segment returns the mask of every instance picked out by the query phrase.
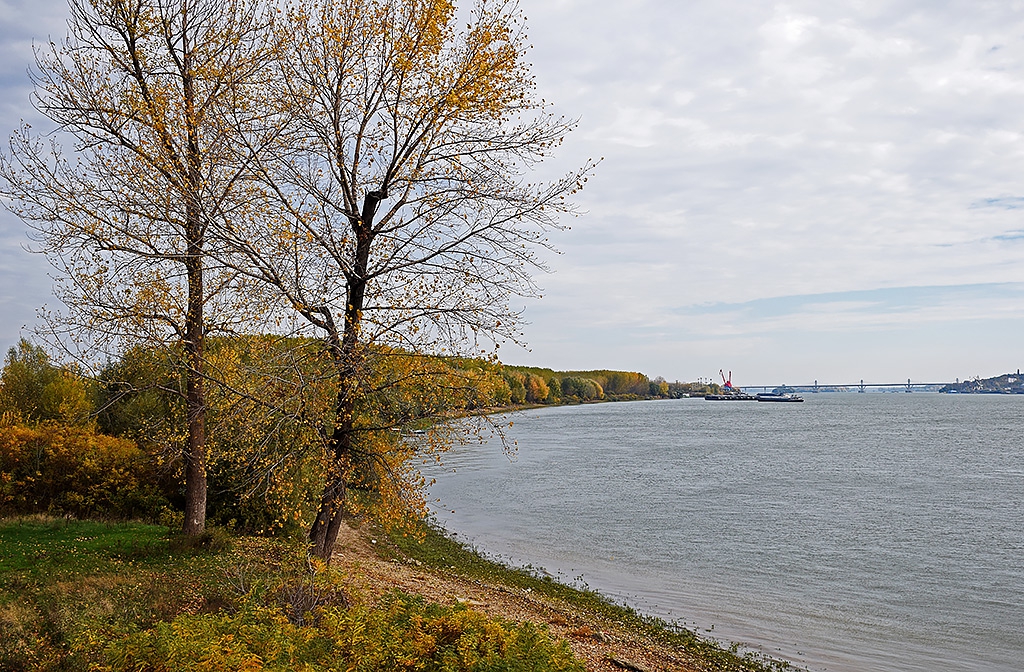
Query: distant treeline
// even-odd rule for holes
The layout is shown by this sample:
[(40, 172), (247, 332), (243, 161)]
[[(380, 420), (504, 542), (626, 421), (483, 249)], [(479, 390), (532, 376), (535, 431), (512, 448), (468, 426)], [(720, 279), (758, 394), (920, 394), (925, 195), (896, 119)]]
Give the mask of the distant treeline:
[[(76, 367), (54, 364), (43, 349), (24, 340), (9, 351), (0, 376), (0, 515), (42, 512), (80, 516), (147, 517), (171, 521), (181, 516), (183, 491), (181, 447), (185, 441), (185, 383), (180, 370), (160, 351), (135, 347), (90, 376)], [(328, 465), (323, 440), (335, 424), (332, 401), (337, 392), (328, 370), (332, 361), (317, 341), (258, 335), (210, 340), (206, 355), (212, 376), (208, 382), (209, 454), (207, 469), (213, 483), (208, 502), (211, 521), (261, 533), (295, 529), (311, 520)], [(382, 484), (380, 468), (394, 472), (425, 447), (401, 439), (487, 411), (525, 406), (676, 397), (714, 392), (718, 387), (652, 380), (642, 373), (604, 370), (568, 371), (504, 365), (483, 359), (423, 357), (395, 349), (376, 348), (365, 357), (371, 369), (362, 376), (357, 427), (365, 452), (350, 459), (352, 488), (373, 488)], [(380, 464), (381, 454), (395, 455), (395, 463)]]
[(643, 373), (635, 372), (603, 370), (575, 371), (557, 371), (545, 368), (504, 365), (500, 369), (510, 392), (511, 404), (567, 404), (598, 400), (619, 401), (660, 398), (677, 398), (719, 393), (719, 386), (694, 383), (668, 382), (659, 376), (651, 380)]
[(502, 376), (509, 387), (513, 404), (550, 404), (577, 403), (585, 401), (630, 399), (661, 395), (660, 385), (651, 382), (643, 373), (611, 371), (570, 371), (558, 372), (551, 369), (531, 367), (502, 366)]

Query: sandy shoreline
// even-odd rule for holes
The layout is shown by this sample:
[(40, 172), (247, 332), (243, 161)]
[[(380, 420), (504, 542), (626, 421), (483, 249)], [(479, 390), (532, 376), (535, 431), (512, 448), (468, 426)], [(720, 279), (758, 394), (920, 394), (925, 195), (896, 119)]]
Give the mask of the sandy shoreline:
[(669, 645), (604, 616), (531, 590), (468, 578), (453, 570), (433, 569), (408, 558), (384, 559), (375, 546), (377, 539), (367, 528), (356, 529), (344, 526), (336, 548), (335, 564), (347, 577), (349, 591), (359, 601), (372, 601), (389, 592), (397, 590), (443, 604), (451, 605), (460, 602), (472, 609), (494, 617), (520, 622), (526, 621), (546, 626), (553, 635), (567, 641), (576, 655), (594, 672), (612, 672), (624, 670), (651, 672), (702, 672), (709, 669), (681, 647)]

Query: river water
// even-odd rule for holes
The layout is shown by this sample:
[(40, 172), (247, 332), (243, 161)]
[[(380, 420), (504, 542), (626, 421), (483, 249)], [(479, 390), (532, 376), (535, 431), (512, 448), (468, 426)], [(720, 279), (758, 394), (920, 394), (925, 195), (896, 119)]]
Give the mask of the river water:
[(429, 495), (440, 499), (434, 514), (457, 537), (506, 562), (542, 568), (567, 583), (582, 583), (610, 597), (725, 642), (736, 642), (817, 672), (1024, 671), (1024, 396), (835, 393), (807, 395), (803, 404), (729, 403), (692, 399), (536, 409), (511, 416), (518, 452), (510, 460), (495, 443), (460, 447), (447, 456)]

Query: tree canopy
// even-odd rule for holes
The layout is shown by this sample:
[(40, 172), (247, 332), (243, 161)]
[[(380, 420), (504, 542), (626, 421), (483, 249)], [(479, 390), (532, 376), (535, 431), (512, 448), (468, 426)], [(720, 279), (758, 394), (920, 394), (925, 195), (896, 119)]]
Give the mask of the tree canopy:
[(231, 288), (234, 272), (213, 260), (223, 230), (245, 200), (239, 190), (246, 167), (237, 148), (236, 121), (253, 112), (251, 93), (269, 51), (268, 24), (247, 0), (69, 0), (69, 36), (36, 50), (34, 105), (58, 130), (50, 143), (24, 125), (10, 139), (9, 152), (0, 156), (0, 171), (11, 206), (34, 230), (43, 249), (58, 272), (57, 294), (67, 309), (47, 322), (60, 346), (73, 353), (116, 355), (138, 344), (162, 347), (186, 373), (187, 435), (182, 451), (187, 465), (188, 499), (184, 530), (195, 535), (205, 528), (206, 485), (206, 377), (204, 346), (206, 334), (231, 328), (240, 318)]
[[(406, 464), (411, 448), (395, 434), (415, 414), (445, 418), (452, 407), (469, 408), (486, 396), (481, 382), (500, 380), (482, 367), (455, 365), (445, 358), (495, 356), (499, 343), (521, 339), (513, 297), (537, 294), (532, 275), (543, 268), (536, 255), (585, 182), (592, 162), (551, 181), (531, 180), (534, 168), (559, 145), (575, 124), (553, 114), (537, 95), (527, 56), (526, 22), (514, 0), (476, 0), (462, 9), (449, 0), (296, 0), (275, 13), (247, 0), (70, 0), (69, 37), (37, 51), (34, 104), (57, 128), (51, 143), (25, 125), (14, 134), (0, 162), (4, 201), (29, 224), (58, 272), (65, 311), (55, 314), (48, 327), (64, 350), (131, 361), (134, 349), (161, 354), (160, 404), (181, 410), (180, 452), (186, 477), (185, 532), (197, 535), (205, 525), (211, 420), (235, 427), (233, 417), (210, 409), (247, 408), (264, 419), (251, 424), (272, 435), (296, 421), (306, 443), (319, 443), (326, 471), (310, 542), (317, 555), (329, 559), (352, 485), (373, 488), (392, 512), (417, 506), (417, 480)], [(211, 334), (276, 334), (273, 362), (207, 346)], [(539, 403), (566, 392), (543, 377), (523, 376), (523, 399)], [(456, 423), (436, 423), (425, 447), (441, 452), (457, 438)], [(567, 394), (583, 400), (602, 397), (601, 383), (581, 378)], [(140, 379), (108, 368), (106, 383), (129, 391)], [(178, 394), (180, 406), (163, 398)]]
[[(567, 197), (583, 186), (590, 165), (549, 183), (528, 181), (528, 172), (560, 143), (573, 124), (548, 113), (536, 95), (525, 57), (527, 47), (522, 17), (513, 1), (478, 0), (463, 18), (448, 0), (337, 0), (298, 3), (287, 8), (277, 29), (287, 47), (275, 62), (274, 127), (281, 130), (272, 144), (262, 142), (273, 133), (254, 131), (250, 146), (265, 196), (266, 216), (248, 221), (235, 240), (236, 270), (261, 289), (285, 321), (297, 315), (299, 333), (313, 333), (325, 341), (333, 361), (336, 397), (326, 449), (332, 468), (310, 536), (317, 554), (328, 559), (341, 522), (348, 483), (372, 478), (381, 493), (409, 495), (395, 457), (402, 451), (375, 438), (374, 431), (395, 428), (393, 423), (368, 430), (360, 416), (360, 405), (394, 386), (396, 380), (431, 379), (444, 390), (459, 388), (434, 358), (439, 355), (479, 355), (486, 343), (518, 338), (518, 315), (508, 299), (536, 292), (530, 275), (541, 267), (534, 254), (561, 215), (573, 211)], [(382, 369), (397, 372), (393, 378), (374, 378)], [(448, 439), (431, 444), (443, 448)]]

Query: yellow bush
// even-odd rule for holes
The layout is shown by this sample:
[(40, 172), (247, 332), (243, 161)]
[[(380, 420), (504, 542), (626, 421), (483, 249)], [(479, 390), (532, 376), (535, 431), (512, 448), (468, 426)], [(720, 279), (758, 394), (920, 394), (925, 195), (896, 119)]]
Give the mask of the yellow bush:
[(0, 426), (0, 512), (5, 515), (44, 512), (79, 516), (106, 515), (122, 517), (149, 513), (154, 507), (156, 497), (145, 482), (145, 456), (134, 442), (100, 434), (90, 427), (45, 423), (32, 428), (4, 421)]
[(297, 627), (278, 610), (250, 606), (234, 614), (187, 615), (116, 641), (107, 648), (106, 664), (95, 668), (107, 672), (135, 670), (159, 670), (168, 672), (265, 670), (269, 671), (315, 670), (357, 672), (389, 672), (402, 670), (428, 672), (583, 672), (584, 668), (564, 642), (554, 642), (544, 630), (530, 624), (514, 624), (498, 621), (460, 607), (448, 608), (403, 595), (395, 595), (377, 608), (326, 608), (317, 627)]

